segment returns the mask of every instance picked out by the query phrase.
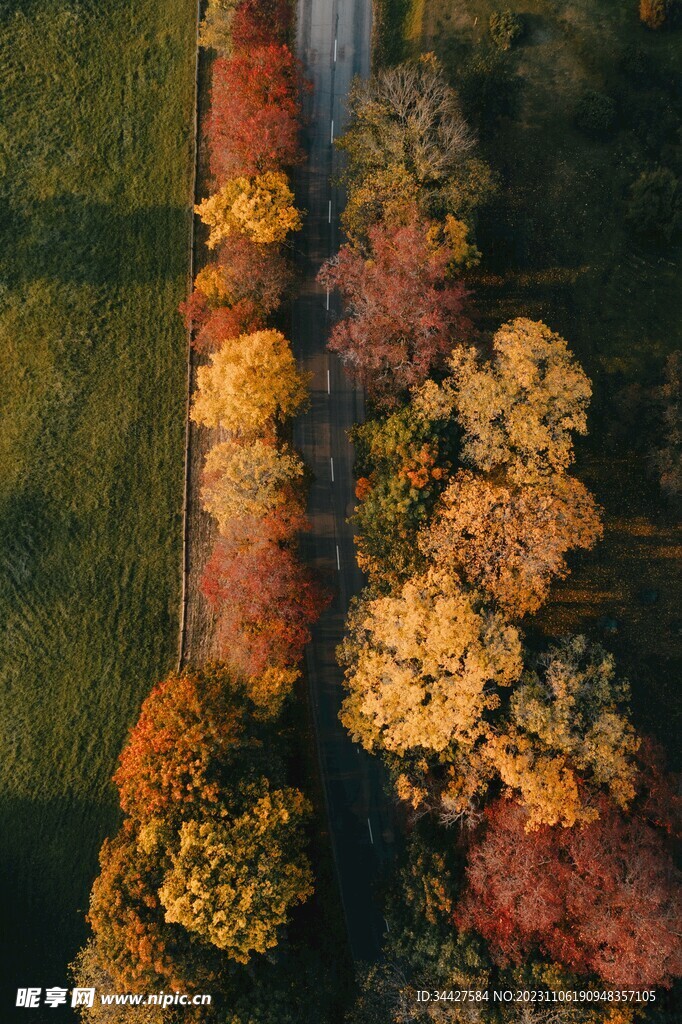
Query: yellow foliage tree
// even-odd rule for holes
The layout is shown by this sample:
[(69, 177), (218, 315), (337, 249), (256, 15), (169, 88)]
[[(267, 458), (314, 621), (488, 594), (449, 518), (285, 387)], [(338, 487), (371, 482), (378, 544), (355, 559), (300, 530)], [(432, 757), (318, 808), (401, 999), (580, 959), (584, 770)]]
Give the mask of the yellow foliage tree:
[(569, 350), (566, 341), (541, 322), (518, 318), (502, 326), (494, 335), (492, 360), (480, 364), (474, 349), (454, 350), (451, 361), (452, 382), (456, 395), (459, 420), (464, 432), (463, 457), (466, 462), (484, 471), (504, 469), (512, 482), (519, 484), (536, 484), (567, 469), (573, 460), (572, 432), (584, 434), (587, 428), (586, 412), (591, 393), (590, 381)]
[(210, 365), (199, 367), (197, 375), (197, 387), (191, 413), (194, 422), (209, 427), (221, 426), (234, 435), (247, 437), (265, 431), (271, 421), (295, 415), (304, 406), (307, 396), (307, 380), (298, 372), (290, 344), (278, 330), (265, 330), (227, 340), (219, 350), (211, 355)]
[(285, 700), (300, 677), (300, 672), (296, 669), (289, 669), (274, 667), (268, 667), (258, 676), (245, 677), (245, 688), (247, 694), (258, 710), (254, 713), (257, 718), (264, 719), (276, 718), (280, 711)]
[(341, 649), (342, 661), (347, 665), (346, 682), (349, 691), (340, 716), (355, 740), (370, 750), (379, 747), (401, 756), (416, 748), (440, 753), (457, 743), (471, 748), (489, 732), (485, 715), (500, 705), (496, 686), (509, 686), (521, 673), (521, 644), (517, 630), (505, 622), (501, 615), (483, 610), (479, 594), (467, 591), (453, 574), (432, 570), (408, 581), (397, 595), (368, 600), (359, 606), (351, 620), (351, 632)]
[(227, 55), (232, 51), (231, 36), (232, 20), (234, 11), (238, 4), (239, 0), (208, 0), (203, 18), (200, 25), (199, 43), (203, 47), (215, 50), (219, 55)]
[[(94, 1001), (92, 1007), (80, 1007), (77, 1012), (83, 1024), (168, 1024), (167, 1010), (161, 1006), (105, 1005), (99, 998)], [(120, 982), (110, 974), (106, 960), (98, 946), (97, 939), (91, 939), (81, 948), (69, 969), (75, 985), (80, 988), (95, 988), (98, 992), (116, 992), (120, 987)], [(190, 1022), (197, 1020), (191, 1015), (186, 1019)]]
[(233, 817), (184, 822), (180, 831), (180, 844), (158, 893), (169, 923), (177, 923), (226, 952), (229, 957), (246, 964), (254, 953), (263, 953), (277, 944), (279, 929), (286, 923), (291, 907), (306, 901), (314, 889), (309, 861), (303, 852), (304, 838), (301, 826), (312, 808), (299, 791), (292, 789), (270, 789), (265, 780), (245, 786), (242, 794), (245, 811)]
[(242, 444), (232, 441), (221, 442), (209, 451), (205, 463), (201, 495), (203, 506), (217, 521), (220, 530), (224, 533), (228, 523), (236, 519), (259, 518), (273, 514), (286, 514), (287, 509), (294, 515), (302, 515), (302, 500), (293, 492), (292, 485), (303, 477), (304, 467), (300, 458), (285, 445), (280, 449), (257, 438), (253, 443)]
[(286, 175), (282, 172), (267, 172), (253, 177), (240, 177), (230, 180), (217, 192), (195, 207), (195, 211), (210, 228), (208, 247), (214, 248), (233, 235), (242, 234), (259, 244), (282, 243), (290, 232), (299, 230), (302, 224), (301, 214), (294, 205), (294, 198)]
[(629, 693), (628, 683), (616, 678), (614, 658), (599, 645), (590, 645), (584, 637), (578, 635), (554, 647), (540, 660), (539, 670), (527, 673), (511, 697), (509, 730), (490, 745), (490, 755), (503, 781), (511, 788), (519, 791), (529, 811), (530, 828), (540, 824), (572, 824), (593, 819), (597, 815), (586, 804), (584, 787), (606, 789), (618, 805), (625, 809), (634, 796), (635, 758), (640, 742), (627, 716)]
[(412, 208), (417, 200), (419, 191), (418, 183), (405, 167), (399, 164), (371, 172), (354, 184), (349, 193), (348, 200), (342, 216), (343, 227), (351, 241), (358, 242), (366, 239), (369, 230), (378, 222), (382, 220), (390, 224), (398, 223), (403, 219), (405, 211)]
[(470, 471), (460, 471), (443, 494), (436, 517), (420, 539), (420, 546), (439, 568), (457, 571), (471, 583), (487, 591), (510, 616), (517, 617), (536, 610), (546, 599), (552, 579), (565, 577), (568, 573), (564, 555), (572, 548), (590, 549), (603, 533), (596, 501), (580, 481), (562, 474), (544, 480), (541, 486), (514, 487), (511, 483), (474, 476)]

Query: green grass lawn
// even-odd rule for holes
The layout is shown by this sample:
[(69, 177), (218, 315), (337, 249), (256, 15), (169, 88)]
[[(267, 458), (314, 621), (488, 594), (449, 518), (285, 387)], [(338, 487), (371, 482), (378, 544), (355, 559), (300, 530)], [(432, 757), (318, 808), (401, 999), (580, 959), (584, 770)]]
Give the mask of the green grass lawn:
[[(477, 240), (485, 258), (473, 282), (481, 324), (491, 330), (514, 315), (542, 319), (567, 338), (595, 384), (589, 438), (579, 446), (577, 469), (605, 508), (606, 536), (594, 554), (576, 563), (572, 577), (554, 589), (553, 600), (539, 622), (548, 632), (586, 631), (612, 648), (632, 680), (639, 726), (660, 736), (673, 752), (682, 720), (682, 703), (675, 689), (682, 662), (682, 633), (679, 610), (682, 603), (681, 547), (675, 512), (662, 498), (651, 472), (647, 390), (659, 381), (665, 355), (680, 346), (682, 306), (680, 243), (649, 247), (634, 239), (624, 219), (629, 187), (640, 171), (663, 164), (682, 176), (679, 129), (682, 64), (682, 30), (653, 32), (640, 25), (636, 0), (392, 0), (380, 0), (386, 14), (382, 53), (390, 61), (430, 49), (440, 56), (479, 134), (483, 153), (500, 176), (500, 196), (480, 221)], [(493, 50), (487, 26), (492, 10), (511, 9), (524, 16), (525, 37), (498, 61), (499, 90), (486, 94), (486, 79), (474, 65)], [(586, 137), (574, 126), (576, 107), (587, 89), (607, 94), (616, 106), (614, 130), (599, 142)]]
[(7, 944), (2, 960), (8, 986), (66, 984), (66, 966), (85, 934), (84, 916), (101, 841), (117, 824), (116, 798), (110, 779), (121, 745), (145, 695), (176, 658), (179, 600), (186, 338), (176, 308), (186, 289), (194, 61), (194, 3), (190, 0), (16, 0), (0, 5), (0, 363), (2, 418), (0, 437), (0, 619), (2, 623), (0, 770), (0, 889)]

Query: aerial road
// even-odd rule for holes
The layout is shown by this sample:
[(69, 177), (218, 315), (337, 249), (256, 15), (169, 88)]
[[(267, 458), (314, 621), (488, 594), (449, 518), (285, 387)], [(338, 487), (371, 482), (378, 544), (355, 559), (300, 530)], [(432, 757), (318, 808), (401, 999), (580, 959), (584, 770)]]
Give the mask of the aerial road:
[(306, 148), (309, 160), (297, 177), (297, 201), (306, 212), (299, 259), (303, 280), (300, 296), (293, 304), (293, 343), (301, 367), (312, 374), (310, 410), (298, 419), (294, 437), (314, 475), (309, 504), (311, 531), (303, 537), (302, 552), (308, 563), (322, 570), (335, 586), (335, 602), (319, 621), (307, 651), (307, 669), (322, 779), (326, 797), (332, 846), (351, 951), (356, 962), (377, 959), (385, 927), (377, 886), (392, 852), (394, 833), (390, 803), (384, 794), (381, 765), (353, 742), (337, 718), (344, 692), (334, 650), (342, 638), (349, 599), (360, 591), (363, 579), (356, 566), (352, 527), (346, 522), (354, 507), (353, 450), (346, 435), (351, 425), (363, 419), (363, 395), (345, 375), (337, 358), (325, 350), (336, 299), (315, 282), (322, 262), (339, 249), (339, 215), (344, 199), (343, 190), (334, 184), (340, 158), (332, 143), (345, 127), (347, 94), (354, 76), (370, 74), (371, 0), (298, 0), (297, 52), (313, 88), (306, 101)]

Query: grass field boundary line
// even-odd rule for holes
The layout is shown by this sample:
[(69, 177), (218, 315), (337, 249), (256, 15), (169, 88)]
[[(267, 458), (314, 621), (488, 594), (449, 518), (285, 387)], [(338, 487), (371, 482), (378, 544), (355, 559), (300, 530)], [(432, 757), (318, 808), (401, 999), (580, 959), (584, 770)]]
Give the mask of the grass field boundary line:
[[(188, 593), (189, 559), (188, 526), (189, 520), (190, 470), (190, 449), (191, 431), (190, 416), (193, 366), (192, 357), (192, 339), (193, 327), (190, 319), (186, 334), (186, 388), (183, 484), (181, 589), (178, 646), (178, 673), (182, 669), (184, 660)], [(195, 53), (194, 96), (192, 130), (193, 135), (192, 148), (192, 165), (190, 191), (191, 201), (187, 282), (186, 294), (189, 298), (193, 286), (195, 257), (195, 223), (194, 206), (197, 200), (199, 145), (199, 96), (200, 52), (199, 41), (202, 0), (197, 0), (195, 20)]]

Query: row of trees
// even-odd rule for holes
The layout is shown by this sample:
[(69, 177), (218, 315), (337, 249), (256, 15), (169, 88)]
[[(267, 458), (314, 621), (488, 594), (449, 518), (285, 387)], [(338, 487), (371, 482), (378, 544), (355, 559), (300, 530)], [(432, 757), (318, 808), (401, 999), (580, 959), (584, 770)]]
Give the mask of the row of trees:
[[(667, 986), (682, 968), (674, 918), (680, 908), (671, 849), (673, 788), (630, 722), (628, 683), (619, 676), (611, 654), (580, 636), (528, 647), (519, 625), (546, 602), (553, 581), (567, 574), (569, 552), (591, 549), (602, 534), (600, 510), (588, 488), (571, 473), (575, 435), (586, 433), (591, 383), (562, 338), (543, 323), (519, 317), (490, 336), (477, 333), (467, 316), (466, 270), (481, 258), (474, 241), (475, 210), (493, 185), (440, 69), (431, 57), (381, 72), (352, 95), (350, 129), (340, 144), (348, 153), (348, 242), (322, 270), (322, 282), (340, 288), (345, 310), (329, 344), (366, 387), (376, 415), (353, 432), (358, 456), (358, 557), (370, 583), (349, 613), (348, 636), (339, 650), (348, 692), (340, 716), (354, 739), (382, 756), (427, 857), (454, 848), (454, 870), (425, 880), (448, 906), (439, 923), (448, 941), (431, 949), (439, 967), (424, 974), (414, 954), (414, 919), (390, 937), (386, 963), (372, 974), (368, 988), (389, 984), (400, 994), (381, 1010), (374, 999), (362, 996), (357, 1020), (490, 1020), (455, 1006), (417, 1007), (409, 988), (429, 975), (438, 989), (449, 972), (463, 989), (484, 988), (471, 949), (482, 949), (492, 977), (501, 970), (532, 971), (538, 956), (556, 979), (572, 971), (618, 987)], [(467, 825), (449, 842), (428, 823)], [(570, 1015), (564, 1020), (629, 1019)]]
[[(217, 525), (218, 538), (204, 573), (202, 589), (216, 612), (220, 662), (171, 676), (152, 691), (128, 740), (115, 779), (125, 820), (117, 835), (101, 848), (101, 872), (93, 887), (88, 918), (94, 935), (74, 964), (75, 981), (111, 991), (153, 992), (161, 989), (213, 993), (215, 1008), (198, 1010), (196, 1019), (269, 1024), (307, 1020), (306, 977), (314, 965), (294, 945), (279, 944), (294, 909), (314, 892), (304, 827), (312, 809), (300, 790), (288, 784), (288, 749), (279, 715), (299, 676), (298, 665), (311, 625), (328, 598), (323, 588), (297, 557), (296, 535), (304, 526), (306, 471), (300, 456), (286, 440), (287, 421), (307, 403), (307, 380), (298, 370), (288, 339), (267, 324), (292, 282), (285, 240), (302, 225), (286, 171), (299, 160), (301, 69), (287, 46), (291, 14), (289, 0), (210, 0), (201, 29), (202, 44), (216, 52), (206, 132), (215, 191), (195, 209), (208, 228), (207, 247), (211, 257), (197, 275), (192, 295), (181, 307), (196, 348), (207, 357), (198, 369), (191, 410), (193, 423), (214, 431), (202, 478), (201, 503)], [(176, 1010), (95, 1008), (83, 1011), (86, 1020), (171, 1021)]]
[[(300, 791), (287, 785), (284, 760), (258, 701), (251, 700), (249, 688), (222, 665), (207, 665), (203, 669), (172, 676), (156, 686), (142, 706), (140, 717), (121, 756), (115, 779), (125, 820), (116, 836), (102, 845), (100, 874), (93, 887), (88, 918), (94, 935), (73, 965), (77, 985), (96, 984), (105, 991), (150, 991), (169, 990), (222, 992), (246, 1007), (247, 985), (235, 968), (276, 945), (293, 906), (308, 899), (313, 887), (302, 827), (311, 809)], [(89, 1021), (117, 1019), (107, 1007), (84, 1011)]]
[(217, 189), (195, 209), (208, 228), (207, 247), (215, 255), (198, 274), (193, 294), (183, 310), (195, 333), (195, 346), (208, 354), (208, 363), (199, 368), (191, 415), (196, 424), (213, 429), (218, 440), (206, 458), (202, 492), (202, 504), (218, 524), (218, 539), (204, 574), (203, 591), (217, 612), (220, 653), (234, 671), (259, 680), (268, 671), (275, 710), (296, 678), (295, 666), (326, 597), (317, 580), (297, 559), (295, 537), (304, 526), (306, 473), (302, 461), (285, 439), (287, 421), (307, 403), (307, 380), (298, 372), (290, 344), (281, 332), (266, 326), (293, 281), (286, 248), (288, 235), (302, 226), (286, 171), (300, 161), (301, 93), (305, 86), (299, 64), (286, 44), (291, 23), (289, 5), (277, 0), (209, 3), (202, 30), (202, 41), (216, 50), (207, 131), (210, 167)]
[(426, 57), (380, 73), (367, 82), (356, 83), (349, 98), (351, 125), (339, 144), (347, 156), (346, 183), (349, 197), (342, 221), (349, 240), (319, 273), (322, 284), (340, 289), (347, 311), (332, 332), (330, 346), (366, 389), (373, 402), (381, 409), (397, 408), (410, 390), (444, 367), (454, 342), (469, 336), (472, 326), (467, 314), (467, 291), (457, 274), (477, 263), (480, 255), (471, 238), (477, 209), (495, 188), (489, 167), (474, 155), (474, 138), (461, 114), (457, 99), (434, 58)]

